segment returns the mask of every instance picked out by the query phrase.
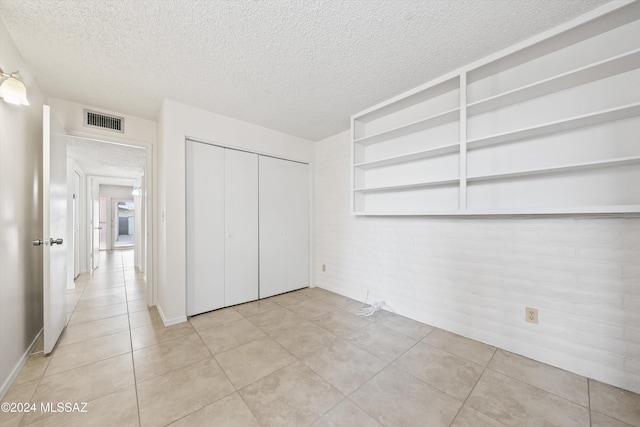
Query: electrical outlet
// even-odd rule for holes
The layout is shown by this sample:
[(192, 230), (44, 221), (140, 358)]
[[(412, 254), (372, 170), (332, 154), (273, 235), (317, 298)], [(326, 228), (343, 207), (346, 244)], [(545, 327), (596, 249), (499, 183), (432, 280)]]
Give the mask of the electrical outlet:
[(326, 272), (326, 265), (324, 264), (322, 264), (322, 272)]
[(526, 322), (537, 324), (538, 324), (538, 308), (526, 307), (525, 310), (525, 318)]

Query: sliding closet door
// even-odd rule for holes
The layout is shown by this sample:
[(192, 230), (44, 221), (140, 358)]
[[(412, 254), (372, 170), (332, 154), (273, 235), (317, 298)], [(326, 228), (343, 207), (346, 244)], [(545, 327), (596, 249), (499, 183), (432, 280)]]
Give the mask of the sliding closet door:
[(226, 225), (225, 248), (225, 306), (233, 305), (258, 299), (258, 155), (240, 151), (225, 149), (225, 217)]
[(187, 308), (187, 315), (194, 315), (223, 307), (225, 300), (225, 211), (224, 207), (225, 193), (225, 150), (219, 147), (187, 140), (186, 145), (186, 224)]
[(260, 187), (260, 298), (266, 297), (309, 286), (309, 174), (308, 165), (264, 156), (260, 156), (259, 163)]

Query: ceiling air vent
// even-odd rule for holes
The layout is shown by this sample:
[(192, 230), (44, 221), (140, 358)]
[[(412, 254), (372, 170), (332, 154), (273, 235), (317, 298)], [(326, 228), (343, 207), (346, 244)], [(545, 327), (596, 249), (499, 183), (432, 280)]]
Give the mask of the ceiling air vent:
[(84, 125), (86, 126), (93, 127), (110, 130), (115, 132), (124, 133), (124, 118), (116, 116), (109, 115), (88, 110), (84, 109)]

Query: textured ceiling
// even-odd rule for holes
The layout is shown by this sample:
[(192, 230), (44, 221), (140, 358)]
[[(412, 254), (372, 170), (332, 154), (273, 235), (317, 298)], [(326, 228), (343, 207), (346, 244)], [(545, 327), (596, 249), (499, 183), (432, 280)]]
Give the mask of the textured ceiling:
[(87, 175), (95, 175), (107, 177), (126, 178), (140, 179), (144, 171), (146, 163), (146, 150), (143, 148), (111, 143), (76, 137), (67, 136), (67, 151), (68, 157), (75, 159), (82, 169)]
[(43, 90), (51, 96), (155, 120), (164, 97), (315, 141), (348, 128), (350, 115), (461, 66), (555, 26), (607, 2), (603, 0), (284, 0), (275, 1), (216, 0), (0, 0), (0, 15)]

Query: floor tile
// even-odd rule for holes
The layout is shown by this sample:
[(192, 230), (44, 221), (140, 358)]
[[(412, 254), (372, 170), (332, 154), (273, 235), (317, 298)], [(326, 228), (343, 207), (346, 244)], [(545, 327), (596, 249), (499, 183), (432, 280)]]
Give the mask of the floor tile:
[(423, 342), (454, 354), (482, 366), (486, 366), (492, 358), (495, 351), (495, 347), (489, 345), (438, 329), (435, 329), (424, 338)]
[(312, 319), (326, 314), (332, 311), (340, 309), (336, 306), (328, 303), (321, 298), (314, 298), (310, 299), (307, 299), (301, 302), (289, 305), (286, 308), (306, 319)]
[(135, 367), (136, 381), (140, 382), (168, 372), (212, 357), (210, 353), (200, 338), (197, 334), (186, 335), (163, 343), (137, 350), (133, 352)]
[(131, 337), (133, 350), (138, 350), (142, 348), (165, 342), (176, 338), (188, 335), (195, 334), (195, 330), (189, 322), (184, 322), (179, 324), (167, 327), (162, 324), (154, 323), (136, 328), (131, 329)]
[(236, 388), (240, 389), (269, 374), (294, 362), (296, 359), (283, 348), (269, 337), (263, 338), (222, 353), (215, 355), (216, 359), (224, 371)]
[(183, 418), (170, 425), (172, 427), (191, 427), (196, 426), (219, 427), (260, 427), (259, 423), (241, 398), (238, 393), (234, 393), (202, 408)]
[(56, 349), (51, 357), (51, 360), (45, 373), (45, 377), (51, 375), (81, 366), (90, 364), (97, 361), (107, 359), (111, 357), (127, 353), (131, 351), (131, 344), (129, 330), (80, 342), (60, 347)]
[(296, 357), (301, 358), (320, 351), (338, 340), (335, 335), (311, 322), (305, 321), (295, 326), (273, 334), (271, 337)]
[(342, 310), (334, 310), (311, 320), (317, 324), (337, 335), (345, 336), (368, 325), (370, 323), (361, 317), (348, 313)]
[(312, 425), (312, 427), (337, 427), (341, 426), (358, 427), (382, 427), (382, 425), (349, 400), (345, 399), (339, 404)]
[(557, 395), (586, 407), (589, 406), (588, 386), (586, 378), (555, 367), (502, 350), (498, 350), (489, 365), (490, 369)]
[[(88, 402), (128, 387), (134, 385), (133, 366), (131, 354), (124, 354), (56, 374), (43, 377), (31, 401), (38, 403), (43, 402)], [(42, 413), (30, 413), (25, 416), (24, 422), (43, 418)]]
[(632, 427), (631, 425), (599, 413), (591, 410), (591, 427)]
[(508, 426), (563, 426), (570, 427), (574, 426), (589, 427), (589, 414), (588, 409), (550, 393), (503, 375), (488, 368), (467, 400), (467, 404), (477, 410)]
[(393, 365), (459, 400), (465, 400), (482, 374), (484, 368), (452, 354), (426, 344), (419, 342), (395, 361)]
[(267, 334), (271, 335), (288, 328), (293, 327), (303, 322), (304, 318), (284, 308), (271, 310), (254, 316), (247, 317), (248, 320)]
[(45, 357), (43, 353), (31, 354), (14, 382), (14, 385), (24, 384), (38, 379), (43, 376), (46, 369), (51, 360), (51, 357)]
[(334, 343), (302, 359), (303, 363), (345, 395), (349, 395), (385, 367), (387, 363), (371, 355), (367, 352), (343, 340), (339, 340)]
[(109, 427), (113, 426), (124, 427), (135, 427), (139, 426), (136, 394), (135, 387), (132, 386), (116, 392), (99, 398), (90, 402), (83, 408), (87, 412), (66, 412), (56, 413), (27, 425), (30, 427), (57, 427), (61, 426), (70, 427), (83, 427), (87, 426), (96, 427)]
[(140, 418), (142, 426), (164, 426), (208, 405), (235, 391), (233, 386), (213, 359), (207, 359), (154, 378), (138, 383), (137, 387)]
[(73, 325), (68, 325), (64, 331), (58, 345), (60, 347), (79, 342), (128, 330), (129, 328), (129, 320), (127, 315), (124, 314), (119, 316), (111, 317), (90, 322)]
[(147, 302), (145, 299), (141, 299), (143, 300), (129, 301), (127, 304), (129, 313), (131, 313), (148, 310), (151, 307), (148, 307)]
[(250, 342), (265, 336), (263, 332), (246, 319), (242, 319), (231, 322), (218, 326), (206, 329), (199, 332), (200, 336), (212, 354), (217, 354)]
[(78, 303), (75, 310), (82, 310), (116, 304), (127, 303), (125, 295), (108, 295), (91, 298), (82, 298)]
[(125, 303), (117, 304), (76, 311), (72, 315), (68, 325), (72, 325), (89, 322), (101, 319), (113, 317), (127, 314), (127, 307)]
[(390, 367), (382, 371), (352, 394), (349, 398), (357, 405), (384, 425), (389, 426), (427, 426), (432, 427), (449, 426), (460, 408), (462, 403), (442, 392), (404, 372), (394, 368)]
[(265, 300), (260, 300), (247, 303), (236, 306), (234, 306), (234, 309), (243, 316), (247, 317), (255, 315), (271, 310), (282, 307), (278, 304), (277, 304), (269, 299)]
[(282, 306), (287, 306), (295, 304), (306, 301), (311, 298), (300, 291), (294, 291), (269, 298), (269, 300), (278, 304)]
[(132, 329), (147, 325), (154, 324), (163, 324), (162, 320), (156, 308), (152, 307), (147, 310), (131, 313), (129, 313), (129, 320), (130, 328)]
[(428, 334), (435, 329), (431, 326), (396, 314), (386, 316), (380, 320), (380, 323), (391, 329), (410, 337), (419, 340), (423, 339)]
[(464, 405), (451, 425), (451, 427), (503, 427), (503, 424), (476, 410), (467, 405)]
[(297, 427), (311, 424), (343, 399), (343, 395), (301, 363), (297, 361), (291, 365), (275, 372), (239, 391), (242, 397), (262, 425), (273, 426), (292, 426)]
[(105, 296), (114, 295), (126, 296), (126, 292), (124, 283), (116, 287), (111, 287), (105, 288), (95, 287), (95, 284), (91, 284), (85, 291), (81, 299), (86, 299)]
[(334, 293), (325, 289), (318, 287), (307, 287), (309, 288), (304, 288), (298, 291), (297, 292), (308, 297), (313, 298), (328, 296), (335, 295), (338, 295)]
[[(34, 380), (34, 381), (18, 384), (13, 384), (1, 400), (1, 402), (14, 403), (20, 403), (31, 402), (33, 396), (39, 384), (39, 380)], [(0, 425), (17, 425), (21, 422), (25, 413), (17, 412), (8, 412), (0, 411)]]
[(348, 341), (365, 350), (386, 362), (391, 362), (415, 344), (418, 340), (414, 339), (390, 329), (383, 325), (375, 323), (369, 325), (350, 334), (346, 338)]
[(233, 308), (225, 308), (213, 311), (195, 316), (189, 319), (189, 322), (193, 325), (195, 329), (199, 331), (216, 326), (218, 326), (230, 322), (242, 319), (244, 317)]
[(316, 298), (320, 299), (324, 302), (337, 307), (342, 308), (347, 306), (356, 302), (358, 302), (352, 299), (338, 294), (332, 293), (328, 293), (327, 295), (316, 297)]
[(627, 391), (593, 380), (589, 380), (591, 409), (595, 411), (620, 421), (636, 426), (640, 426), (640, 395)]

